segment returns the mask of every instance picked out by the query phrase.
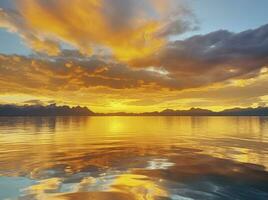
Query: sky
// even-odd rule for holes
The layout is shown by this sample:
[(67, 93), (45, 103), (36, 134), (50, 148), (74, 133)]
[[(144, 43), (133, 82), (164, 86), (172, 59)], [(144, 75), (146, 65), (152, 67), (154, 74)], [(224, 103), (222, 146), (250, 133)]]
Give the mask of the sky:
[(260, 0), (256, 2), (249, 0), (94, 0), (76, 0), (72, 1), (58, 0), (2, 0), (0, 4), (0, 104), (47, 104), (54, 103), (73, 106), (77, 105), (86, 106), (96, 112), (116, 112), (120, 111), (131, 112), (159, 111), (167, 108), (174, 109), (188, 109), (192, 107), (197, 107), (209, 109), (216, 111), (236, 107), (250, 107), (265, 106), (268, 99), (268, 16), (266, 10), (268, 4), (267, 0)]

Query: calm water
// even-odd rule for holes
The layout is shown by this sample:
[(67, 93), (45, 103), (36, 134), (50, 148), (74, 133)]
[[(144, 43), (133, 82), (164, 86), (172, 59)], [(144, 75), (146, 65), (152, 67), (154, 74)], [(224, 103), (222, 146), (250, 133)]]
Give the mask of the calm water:
[(268, 200), (268, 118), (264, 117), (85, 117), (29, 118), (25, 117), (7, 118), (1, 117), (0, 122), (0, 199), (16, 199), (29, 200), (33, 199), (56, 200), (82, 200), (86, 199), (95, 200), (219, 200)]

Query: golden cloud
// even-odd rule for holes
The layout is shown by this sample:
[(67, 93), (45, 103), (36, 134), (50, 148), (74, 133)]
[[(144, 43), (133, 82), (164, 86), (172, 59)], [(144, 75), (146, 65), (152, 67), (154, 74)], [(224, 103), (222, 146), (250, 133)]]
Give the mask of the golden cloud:
[[(140, 58), (148, 56), (157, 50), (165, 44), (168, 34), (178, 34), (190, 29), (183, 16), (191, 13), (186, 11), (173, 0), (139, 0), (135, 1), (131, 0), (76, 0), (72, 1), (58, 0), (51, 0), (47, 1), (39, 0), (16, 0), (14, 10), (2, 10), (0, 13), (0, 26), (8, 27), (9, 29), (20, 33), (25, 40), (34, 50), (46, 53), (50, 55), (55, 55), (59, 54), (61, 42), (69, 44), (75, 47), (85, 54), (90, 54), (100, 48), (106, 52), (110, 52), (119, 59), (125, 61), (135, 58)], [(172, 27), (173, 33), (169, 32), (170, 24), (177, 26), (177, 28)], [(177, 9), (174, 11), (174, 4)]]

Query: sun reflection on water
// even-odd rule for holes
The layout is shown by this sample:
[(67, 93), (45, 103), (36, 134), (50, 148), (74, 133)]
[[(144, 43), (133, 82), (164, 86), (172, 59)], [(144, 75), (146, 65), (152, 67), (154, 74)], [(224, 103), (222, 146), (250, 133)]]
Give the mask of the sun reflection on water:
[(268, 192), (266, 187), (268, 183), (268, 175), (266, 171), (268, 164), (268, 118), (248, 117), (84, 117), (22, 118), (0, 118), (0, 199), (41, 200), (70, 200), (74, 199), (119, 200), (150, 200), (169, 199), (173, 200), (182, 199), (215, 199), (219, 200), (240, 199), (251, 200), (257, 192), (259, 199), (268, 199)]

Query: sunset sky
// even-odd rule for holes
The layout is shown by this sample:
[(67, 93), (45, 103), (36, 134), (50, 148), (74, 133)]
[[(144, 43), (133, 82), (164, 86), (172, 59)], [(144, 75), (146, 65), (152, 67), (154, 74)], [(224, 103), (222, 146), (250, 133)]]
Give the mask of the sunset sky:
[(92, 110), (98, 112), (114, 112), (121, 111), (132, 112), (159, 111), (167, 108), (176, 109), (185, 109), (196, 107), (218, 110), (234, 107), (265, 106), (268, 100), (268, 0), (260, 0), (123, 0), (0, 0), (0, 104), (47, 104), (54, 103), (73, 106), (78, 105), (87, 106)]

